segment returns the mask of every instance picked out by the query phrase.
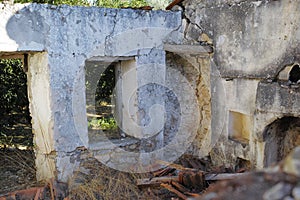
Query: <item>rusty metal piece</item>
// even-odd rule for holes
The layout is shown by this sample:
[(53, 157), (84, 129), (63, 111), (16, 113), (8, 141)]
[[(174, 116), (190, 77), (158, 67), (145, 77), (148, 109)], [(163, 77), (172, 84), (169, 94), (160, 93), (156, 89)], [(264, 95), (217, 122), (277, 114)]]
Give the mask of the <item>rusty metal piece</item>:
[(195, 160), (191, 159), (190, 161), (189, 159), (189, 163), (193, 168), (197, 169), (201, 169), (202, 167), (202, 165)]
[(179, 4), (180, 3), (184, 1), (185, 0), (175, 0), (169, 4), (166, 8), (166, 10), (171, 10), (174, 6)]
[(169, 176), (165, 177), (157, 177), (150, 179), (138, 179), (137, 182), (137, 186), (141, 187), (146, 186), (158, 186), (162, 183), (170, 183), (172, 181), (178, 181), (178, 176)]
[(193, 172), (195, 171), (181, 171), (179, 174), (179, 183), (180, 183), (184, 186), (198, 192), (202, 191), (205, 187), (205, 177), (203, 172), (201, 171)]
[(49, 180), (45, 186), (41, 187), (34, 187), (26, 189), (14, 191), (4, 195), (0, 196), (0, 200), (5, 200), (24, 199), (32, 199), (34, 200), (45, 199), (46, 191), (50, 190), (51, 200), (62, 199), (66, 197), (67, 196), (66, 191), (67, 191), (66, 184), (57, 182), (53, 178)]
[(43, 191), (42, 192), (42, 188), (39, 188), (36, 193), (35, 198), (34, 196), (34, 200), (39, 200)]
[(195, 198), (197, 197), (200, 197), (200, 194), (196, 193), (186, 192), (185, 195), (189, 195), (187, 196)]
[(0, 197), (0, 200), (17, 199), (33, 199), (35, 200), (42, 199), (42, 195), (43, 196), (45, 191), (45, 187), (34, 187), (32, 188), (11, 192), (5, 195)]
[(159, 177), (167, 175), (175, 171), (176, 169), (168, 167), (167, 167), (163, 169), (155, 172), (153, 172), (153, 176), (155, 177)]
[(191, 179), (193, 186), (194, 190), (197, 192), (199, 192), (205, 189), (206, 186), (204, 173), (202, 172), (199, 172), (195, 173), (191, 175)]
[(179, 183), (175, 181), (172, 181), (171, 184), (173, 186), (178, 190), (183, 193), (188, 193), (189, 191), (190, 190)]
[(161, 186), (176, 194), (177, 196), (184, 200), (186, 200), (188, 197), (179, 191), (174, 188), (170, 185), (168, 184), (162, 183)]

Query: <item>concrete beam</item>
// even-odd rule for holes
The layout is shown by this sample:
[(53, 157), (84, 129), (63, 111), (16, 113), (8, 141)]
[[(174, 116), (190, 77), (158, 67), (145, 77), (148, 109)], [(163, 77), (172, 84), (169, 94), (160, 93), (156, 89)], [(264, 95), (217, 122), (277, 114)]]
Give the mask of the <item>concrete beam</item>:
[(172, 53), (187, 54), (194, 54), (207, 55), (213, 53), (213, 48), (210, 46), (192, 45), (180, 45), (164, 44), (163, 48), (164, 48), (165, 51), (174, 52)]
[(111, 63), (119, 61), (132, 60), (136, 59), (135, 58), (134, 56), (111, 56), (113, 57), (109, 56), (95, 56), (91, 58), (86, 61), (93, 61), (100, 62)]

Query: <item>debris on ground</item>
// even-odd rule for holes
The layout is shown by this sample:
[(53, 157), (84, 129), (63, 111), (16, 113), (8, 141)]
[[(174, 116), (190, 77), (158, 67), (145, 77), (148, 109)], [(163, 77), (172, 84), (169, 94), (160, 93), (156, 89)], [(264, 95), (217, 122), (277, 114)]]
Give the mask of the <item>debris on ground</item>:
[(0, 151), (0, 195), (8, 193), (13, 191), (27, 189), (31, 187), (35, 187), (37, 184), (36, 178), (35, 161), (35, 156), (33, 150), (22, 150), (15, 148), (1, 148)]
[[(254, 200), (273, 200), (277, 199), (292, 200), (296, 200), (300, 199), (300, 147), (296, 147), (293, 152), (277, 165), (271, 168), (264, 169), (263, 171), (253, 172), (246, 172), (246, 169), (241, 169), (235, 172), (231, 169), (220, 167), (216, 169), (207, 171), (203, 171), (202, 162), (190, 161), (193, 159), (183, 160), (185, 165), (171, 164), (163, 163), (167, 166), (163, 169), (153, 173), (153, 176), (145, 179), (139, 179), (137, 183), (138, 187), (160, 187), (165, 188), (176, 195), (180, 199), (211, 200)], [(194, 168), (186, 168), (188, 162), (191, 167), (191, 162)], [(238, 172), (243, 172), (245, 173), (236, 173)]]
[[(202, 192), (210, 185), (212, 181), (232, 179), (235, 179), (245, 175), (248, 173), (236, 173), (233, 169), (222, 166), (214, 169), (209, 169), (209, 165), (211, 165), (207, 160), (199, 159), (189, 156), (188, 157), (184, 157), (178, 161), (180, 164), (169, 163), (161, 161), (158, 163), (166, 166), (163, 169), (153, 172), (151, 177), (137, 180), (137, 184), (140, 188), (147, 187), (153, 188), (156, 187), (160, 187), (164, 188), (177, 195), (181, 199), (185, 199), (199, 197)], [(210, 171), (204, 171), (204, 169), (208, 170)]]
[(216, 183), (211, 185), (205, 192), (205, 193), (198, 197), (197, 200), (251, 200), (255, 199), (258, 200), (271, 200), (292, 199), (296, 199), (292, 194), (295, 189), (300, 187), (296, 185), (300, 183), (300, 178), (293, 175), (281, 172), (254, 172), (242, 177), (237, 179), (233, 179), (224, 181), (220, 181)]
[(94, 158), (87, 156), (81, 164), (68, 186), (50, 179), (44, 186), (35, 186), (30, 188), (17, 190), (0, 196), (0, 200), (15, 199), (62, 199), (66, 200), (75, 199), (143, 199), (159, 200), (161, 199), (176, 200), (183, 199), (206, 200), (250, 200), (254, 199), (259, 200), (279, 199), (290, 200), (300, 200), (300, 147), (297, 147), (286, 159), (275, 166), (258, 172), (249, 172), (249, 169), (235, 168), (239, 170), (235, 170), (223, 166), (214, 168), (208, 159), (199, 159), (189, 156), (184, 156), (175, 163), (168, 163), (160, 160), (159, 163), (163, 168), (154, 172), (143, 174), (136, 174), (121, 172), (110, 168), (102, 164)]
[(15, 199), (26, 200), (32, 199), (33, 200), (48, 199), (50, 200), (63, 199), (68, 195), (67, 192), (67, 184), (58, 182), (53, 179), (50, 179), (44, 186), (34, 187), (26, 189), (20, 190), (19, 190), (2, 195), (0, 195), (0, 200), (11, 200)]

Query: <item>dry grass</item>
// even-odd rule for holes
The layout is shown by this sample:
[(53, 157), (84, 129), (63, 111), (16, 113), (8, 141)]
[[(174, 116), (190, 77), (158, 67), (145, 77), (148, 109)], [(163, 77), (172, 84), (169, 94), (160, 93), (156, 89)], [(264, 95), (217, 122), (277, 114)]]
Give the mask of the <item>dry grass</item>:
[(31, 186), (36, 185), (36, 179), (35, 159), (33, 151), (25, 150), (20, 150), (16, 148), (12, 149), (5, 148), (7, 149), (0, 149), (0, 193), (5, 193), (7, 192), (21, 189), (25, 189)]
[(31, 173), (35, 173), (35, 158), (34, 154), (32, 150), (21, 150), (16, 148), (10, 149), (11, 148), (7, 149), (1, 149), (0, 151), (0, 155), (2, 159), (0, 169), (1, 169), (6, 166), (5, 165), (10, 167), (13, 168), (19, 169), (21, 168)]
[(78, 199), (85, 200), (83, 199), (94, 200), (110, 200), (115, 199), (113, 200), (143, 199), (147, 199), (151, 200), (160, 199), (157, 192), (153, 192), (149, 190), (142, 190), (137, 187), (136, 182), (137, 178), (142, 178), (149, 177), (148, 175), (136, 174), (128, 173), (117, 171), (107, 167), (94, 159), (90, 159), (89, 161), (83, 163), (81, 167), (81, 171), (88, 170), (90, 174), (81, 172), (77, 172), (70, 184), (70, 199)]

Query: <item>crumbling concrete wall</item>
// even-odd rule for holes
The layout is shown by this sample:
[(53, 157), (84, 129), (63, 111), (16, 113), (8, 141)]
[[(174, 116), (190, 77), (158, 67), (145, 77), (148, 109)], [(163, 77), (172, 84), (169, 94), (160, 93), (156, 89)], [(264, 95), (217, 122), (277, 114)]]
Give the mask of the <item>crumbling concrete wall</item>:
[[(55, 177), (66, 182), (80, 162), (80, 157), (84, 149), (92, 150), (95, 157), (111, 167), (125, 171), (133, 167), (140, 168), (139, 164), (150, 165), (157, 159), (169, 157), (171, 162), (186, 151), (199, 156), (210, 155), (215, 164), (235, 165), (238, 160), (247, 160), (257, 167), (263, 167), (265, 160), (265, 149), (267, 143), (263, 138), (263, 129), (277, 119), (286, 116), (298, 117), (299, 89), (290, 87), (281, 77), (288, 74), (287, 66), (299, 61), (299, 33), (299, 1), (247, 1), (225, 0), (215, 1), (187, 0), (182, 3), (184, 8), (176, 7), (180, 12), (75, 7), (32, 4), (10, 6), (1, 4), (0, 43), (0, 54), (29, 53), (28, 79), (30, 106), (35, 134), (38, 175), (39, 180)], [(85, 66), (87, 61), (105, 63), (130, 59), (136, 85), (134, 114), (129, 112), (128, 120), (136, 118), (140, 133), (131, 136), (139, 137), (141, 146), (138, 153), (128, 152), (116, 145), (112, 147), (111, 143), (100, 148), (95, 142), (90, 149), (87, 127), (86, 106)], [(212, 58), (212, 45), (215, 52)]]
[[(186, 95), (186, 91), (182, 88), (182, 84), (180, 79), (176, 79), (176, 75), (173, 75), (171, 69), (181, 73), (186, 79), (190, 85), (190, 89), (194, 94), (197, 101), (197, 109), (193, 112), (199, 112), (199, 118), (194, 118), (194, 127), (196, 127), (197, 131), (194, 139), (186, 153), (192, 154), (196, 156), (202, 157), (207, 155), (210, 150), (211, 138), (211, 107), (210, 84), (210, 57), (208, 53), (206, 56), (179, 54), (168, 52), (167, 55), (167, 72), (168, 70), (170, 84), (177, 85), (178, 91), (180, 91), (181, 95)], [(188, 100), (181, 105), (190, 105), (192, 104), (191, 100)], [(188, 116), (189, 118), (194, 117), (192, 116)]]
[[(300, 18), (298, 10), (300, 5), (299, 1), (232, 1), (228, 0), (220, 1), (213, 1), (187, 0), (182, 3), (184, 7), (185, 43), (190, 44), (214, 44), (214, 54), (211, 67), (212, 123), (211, 122), (212, 138), (218, 138), (214, 149), (210, 154), (216, 164), (235, 165), (237, 158), (251, 160), (253, 165), (257, 167), (263, 167), (265, 142), (258, 139), (266, 126), (278, 118), (285, 116), (300, 116), (294, 111), (299, 109), (298, 90), (281, 87), (284, 83), (277, 81), (277, 75), (286, 66), (299, 61), (299, 49), (300, 30), (298, 26)], [(230, 139), (234, 120), (246, 124), (249, 134), (248, 138), (243, 136), (245, 140), (238, 140)]]
[[(175, 41), (180, 44), (180, 37), (168, 38), (170, 35), (174, 35), (181, 26), (181, 12), (150, 11), (123, 9), (113, 9), (89, 7), (54, 6), (50, 5), (30, 4), (23, 5), (19, 4), (12, 6), (0, 4), (0, 16), (1, 20), (0, 27), (0, 52), (29, 52), (29, 68), (28, 75), (30, 106), (31, 113), (33, 117), (33, 125), (36, 147), (38, 179), (43, 180), (54, 176), (61, 181), (66, 181), (79, 163), (80, 155), (83, 149), (88, 148), (88, 140), (85, 95), (85, 61), (92, 58), (134, 56), (138, 67), (147, 64), (159, 63), (158, 68), (149, 68), (148, 73), (153, 75), (165, 71), (165, 54), (163, 48), (163, 41)], [(141, 81), (148, 76), (143, 72), (137, 80)]]

